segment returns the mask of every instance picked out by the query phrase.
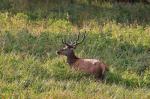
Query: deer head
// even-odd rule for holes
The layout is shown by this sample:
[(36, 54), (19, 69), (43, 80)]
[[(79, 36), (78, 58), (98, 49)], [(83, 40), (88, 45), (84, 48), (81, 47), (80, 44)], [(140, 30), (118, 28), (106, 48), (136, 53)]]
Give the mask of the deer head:
[(81, 35), (79, 31), (79, 35), (78, 33), (76, 40), (74, 40), (74, 41), (70, 39), (68, 43), (66, 40), (62, 39), (62, 42), (65, 46), (61, 49), (57, 51), (58, 56), (59, 55), (63, 55), (68, 56), (75, 53), (73, 51), (77, 46), (77, 45), (81, 44), (85, 39), (86, 36), (85, 33), (82, 35), (82, 39), (80, 41), (80, 35)]

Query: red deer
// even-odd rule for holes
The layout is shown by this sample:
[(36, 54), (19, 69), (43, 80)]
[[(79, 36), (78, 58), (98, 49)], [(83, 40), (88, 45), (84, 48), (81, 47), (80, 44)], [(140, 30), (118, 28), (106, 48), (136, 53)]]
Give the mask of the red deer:
[(70, 67), (75, 69), (76, 70), (80, 70), (82, 72), (88, 73), (93, 75), (97, 78), (100, 78), (102, 81), (104, 78), (106, 70), (108, 70), (108, 69), (107, 65), (100, 61), (101, 60), (95, 59), (88, 59), (80, 58), (75, 55), (74, 50), (77, 46), (78, 45), (83, 42), (86, 36), (85, 37), (85, 33), (82, 37), (83, 37), (79, 42), (80, 34), (81, 33), (79, 33), (76, 40), (73, 42), (71, 39), (69, 43), (62, 39), (62, 43), (66, 46), (61, 49), (57, 51), (58, 56), (59, 55), (63, 55), (67, 57), (67, 62), (70, 66)]

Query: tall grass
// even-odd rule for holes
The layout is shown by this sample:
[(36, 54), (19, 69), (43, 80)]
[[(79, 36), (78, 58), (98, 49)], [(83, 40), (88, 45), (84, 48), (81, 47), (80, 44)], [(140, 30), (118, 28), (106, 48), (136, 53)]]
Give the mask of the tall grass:
[[(43, 18), (42, 13), (47, 10), (38, 11), (38, 10), (32, 13), (30, 11), (14, 13), (5, 11), (0, 13), (0, 61), (0, 99), (3, 95), (7, 98), (11, 97), (18, 98), (18, 97), (25, 98), (53, 98), (55, 99), (60, 98), (65, 99), (76, 98), (87, 99), (112, 98), (121, 99), (123, 98), (128, 99), (132, 98), (141, 99), (150, 99), (150, 73), (149, 69), (150, 65), (150, 55), (149, 51), (150, 41), (149, 10), (150, 6), (139, 4), (122, 6), (122, 4), (105, 4), (98, 7), (79, 5), (74, 5), (74, 10), (70, 7), (62, 8), (65, 12), (47, 13), (48, 18)], [(63, 37), (70, 38), (74, 38), (74, 36), (78, 31), (83, 32), (87, 31), (88, 36), (84, 43), (78, 46), (75, 51), (78, 56), (88, 58), (96, 58), (101, 60), (108, 64), (110, 69), (106, 76), (106, 81), (103, 83), (97, 81), (90, 75), (69, 69), (71, 68), (66, 63), (66, 58), (57, 56), (55, 52), (62, 47), (61, 40)], [(71, 20), (67, 20), (65, 11), (75, 11), (75, 13), (68, 13), (73, 17)], [(84, 11), (90, 12), (85, 14), (88, 16), (86, 18)], [(32, 17), (33, 13), (37, 17)], [(137, 12), (140, 10), (145, 12)]]

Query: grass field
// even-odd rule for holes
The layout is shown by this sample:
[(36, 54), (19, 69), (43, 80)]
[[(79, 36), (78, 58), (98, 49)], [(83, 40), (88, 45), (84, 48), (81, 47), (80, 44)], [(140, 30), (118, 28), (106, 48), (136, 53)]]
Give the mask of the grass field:
[[(60, 5), (58, 9), (49, 8), (50, 11), (44, 9), (37, 9), (21, 11), (7, 10), (1, 10), (0, 15), (0, 86), (0, 99), (6, 98), (11, 98), (15, 99), (22, 98), (32, 99), (36, 98), (51, 99), (150, 99), (150, 6), (141, 4), (117, 4), (106, 3), (99, 5), (88, 6), (81, 4), (80, 5), (64, 6)], [(74, 37), (75, 33), (80, 31), (83, 34), (86, 30), (88, 35), (84, 43), (79, 46), (75, 51), (78, 56), (88, 58), (97, 58), (107, 63), (111, 71), (107, 72), (105, 82), (101, 82), (97, 81), (90, 75), (71, 70), (67, 64), (65, 57), (56, 56), (56, 51), (63, 46), (61, 43), (61, 39), (65, 37), (69, 38)], [(67, 14), (71, 16), (71, 21), (66, 20)]]

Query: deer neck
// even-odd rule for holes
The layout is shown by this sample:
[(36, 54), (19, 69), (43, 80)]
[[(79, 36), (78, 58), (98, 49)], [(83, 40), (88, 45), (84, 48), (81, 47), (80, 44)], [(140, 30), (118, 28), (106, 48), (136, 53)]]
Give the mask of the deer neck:
[(70, 53), (72, 54), (67, 55), (67, 62), (70, 66), (76, 62), (79, 58), (73, 53), (75, 52)]

